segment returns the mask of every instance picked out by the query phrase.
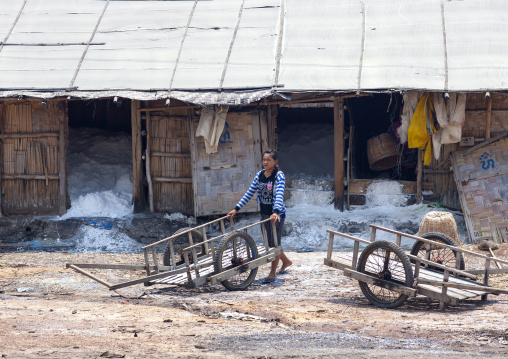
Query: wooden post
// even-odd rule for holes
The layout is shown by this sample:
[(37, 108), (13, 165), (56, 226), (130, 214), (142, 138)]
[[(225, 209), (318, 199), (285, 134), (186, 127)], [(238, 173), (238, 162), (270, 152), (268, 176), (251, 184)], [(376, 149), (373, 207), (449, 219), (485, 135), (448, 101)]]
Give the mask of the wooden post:
[(61, 117), (59, 123), (59, 187), (59, 214), (60, 216), (66, 213), (67, 194), (66, 187), (66, 145), (65, 147), (66, 139), (66, 127), (68, 115), (67, 104), (65, 103), (65, 108), (64, 113)]
[[(486, 286), (489, 284), (489, 274), (491, 261), (490, 259), (486, 259), (485, 267), (483, 284)], [(486, 293), (481, 296), (481, 301), (487, 301), (487, 293)]]
[(134, 213), (138, 213), (144, 211), (144, 201), (143, 174), (142, 151), (141, 121), (140, 112), (137, 110), (140, 106), (140, 100), (131, 100), (131, 120), (132, 134), (133, 176), (133, 193)]
[(150, 142), (151, 134), (151, 129), (150, 112), (146, 112), (146, 138), (147, 136), (146, 145), (145, 157), (146, 169), (146, 174), (148, 183), (149, 201), (150, 212), (153, 213), (154, 211), (153, 184), (151, 174), (150, 162), (151, 150), (151, 140)]
[(492, 96), (491, 94), (488, 98), (487, 111), (486, 130), (485, 138), (488, 139), (490, 139), (491, 135), (491, 127), (492, 107)]
[(422, 150), (418, 149), (417, 178), (417, 185), (416, 202), (421, 204), (422, 200), (422, 174), (423, 170), (422, 157)]
[(334, 141), (335, 183), (335, 193), (334, 198), (335, 208), (343, 211), (344, 207), (344, 99), (335, 97), (334, 100)]
[[(443, 278), (443, 282), (448, 282), (449, 280), (449, 272), (448, 270), (444, 270)], [(444, 311), (446, 304), (442, 299), (439, 304), (439, 309), (440, 311)], [(447, 292), (447, 286), (442, 286), (442, 290), (443, 300)]]

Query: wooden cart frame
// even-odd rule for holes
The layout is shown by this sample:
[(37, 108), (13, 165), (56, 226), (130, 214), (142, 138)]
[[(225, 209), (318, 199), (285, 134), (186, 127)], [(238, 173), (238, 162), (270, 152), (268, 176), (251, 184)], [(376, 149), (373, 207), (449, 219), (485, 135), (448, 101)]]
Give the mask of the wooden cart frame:
[[(241, 273), (256, 271), (259, 266), (272, 262), (282, 251), (282, 247), (278, 245), (275, 223), (272, 223), (272, 231), (275, 247), (269, 248), (267, 232), (264, 223), (270, 221), (270, 218), (235, 230), (233, 220), (225, 216), (195, 227), (177, 231), (174, 235), (142, 247), (145, 265), (87, 264), (76, 264), (66, 263), (66, 267), (74, 270), (96, 281), (111, 290), (115, 290), (138, 284), (150, 285), (158, 283), (182, 285), (188, 288), (193, 288), (207, 284), (211, 285), (221, 283), (230, 290), (241, 289), (247, 289), (227, 286), (227, 280)], [(223, 258), (221, 246), (225, 240), (239, 236), (248, 237), (246, 230), (257, 225), (261, 225), (264, 243), (264, 247), (255, 245), (254, 240), (250, 240), (254, 246), (247, 250), (251, 256), (248, 261), (229, 266), (223, 270), (217, 271), (217, 258)], [(85, 269), (144, 270), (147, 276), (133, 280), (116, 284), (112, 284), (96, 276)], [(188, 245), (181, 250), (184, 263), (175, 266), (177, 254), (173, 245), (175, 240), (186, 235), (188, 239)], [(157, 246), (166, 243), (172, 266), (160, 264), (157, 254)], [(219, 222), (222, 234), (212, 238), (207, 239), (206, 227)], [(198, 232), (204, 240), (194, 244), (193, 237)], [(229, 250), (230, 257), (237, 254), (234, 245)], [(230, 221), (231, 230), (226, 232), (225, 219)], [(222, 239), (218, 246), (213, 242)], [(247, 286), (251, 284), (254, 279), (250, 278)], [(237, 242), (233, 239), (233, 244)]]
[[(439, 309), (444, 311), (446, 304), (457, 305), (460, 301), (481, 295), (481, 300), (486, 301), (488, 294), (508, 294), (508, 290), (499, 288), (489, 285), (489, 274), (508, 273), (508, 268), (500, 268), (499, 264), (508, 265), (508, 261), (491, 257), (458, 247), (440, 243), (424, 238), (389, 229), (371, 224), (371, 242), (350, 235), (330, 230), (326, 230), (329, 234), (329, 242), (327, 256), (324, 260), (325, 265), (342, 270), (346, 276), (358, 280), (361, 287), (368, 300), (374, 304), (386, 308), (394, 308), (404, 303), (407, 298), (422, 295), (439, 301)], [(411, 273), (406, 273), (412, 283), (404, 283), (398, 280), (393, 280), (381, 273), (372, 273), (365, 269), (359, 261), (360, 258), (365, 262), (365, 254), (362, 259), (360, 244), (368, 245), (363, 250), (375, 251), (376, 247), (386, 247), (384, 253), (388, 253), (392, 250), (398, 252), (400, 257), (405, 255), (409, 260)], [(424, 258), (405, 253), (400, 247), (402, 237), (424, 242), (429, 254), (432, 248), (447, 248), (457, 255), (466, 254), (484, 259), (485, 263), (484, 267), (479, 269), (463, 270), (440, 264), (428, 257)], [(374, 298), (369, 298), (364, 289), (368, 286), (382, 288), (386, 291), (398, 293), (398, 302), (387, 303), (385, 307)], [(353, 240), (354, 245), (352, 253), (332, 256), (335, 236), (346, 238)], [(378, 230), (396, 235), (395, 243), (384, 241), (376, 241), (376, 234)], [(384, 269), (390, 259), (390, 254), (386, 254), (386, 258), (381, 258), (380, 263), (385, 259)], [(482, 281), (477, 281), (477, 275), (484, 276)], [(497, 264), (499, 268), (492, 268), (492, 262)], [(401, 267), (401, 263), (396, 264)]]

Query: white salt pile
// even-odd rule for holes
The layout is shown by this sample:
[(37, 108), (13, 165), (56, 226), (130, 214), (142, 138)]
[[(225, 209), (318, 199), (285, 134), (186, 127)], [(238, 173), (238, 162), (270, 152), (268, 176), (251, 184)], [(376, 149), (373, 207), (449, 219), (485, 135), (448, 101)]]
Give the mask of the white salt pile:
[(68, 167), (69, 193), (72, 206), (62, 218), (85, 217), (99, 217), (120, 218), (132, 213), (132, 194), (133, 190), (132, 177), (132, 151), (131, 136), (121, 132), (111, 132), (90, 128), (69, 128), (69, 137)]

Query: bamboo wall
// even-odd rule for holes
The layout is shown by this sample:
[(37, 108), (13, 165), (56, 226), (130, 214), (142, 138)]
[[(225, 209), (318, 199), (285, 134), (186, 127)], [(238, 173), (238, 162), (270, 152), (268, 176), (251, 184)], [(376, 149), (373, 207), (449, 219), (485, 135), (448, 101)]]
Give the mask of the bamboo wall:
[[(179, 212), (185, 214), (193, 214), (194, 208), (192, 184), (192, 177), (190, 139), (189, 109), (182, 108), (163, 111), (150, 111), (145, 114), (147, 133), (147, 146), (150, 150), (149, 164), (150, 168), (149, 179), (153, 187), (151, 194), (154, 210), (162, 212)], [(150, 105), (157, 106), (157, 102)]]
[[(424, 170), (424, 183), (427, 188), (432, 188), (434, 192), (440, 196), (440, 203), (445, 206), (452, 208), (461, 209), (461, 205), (451, 166), (452, 154), (455, 151), (463, 151), (469, 148), (458, 144), (448, 144), (442, 146), (439, 160), (432, 159), (431, 165)], [(466, 109), (466, 115), (461, 137), (474, 137), (473, 141), (474, 145), (480, 143), (486, 139), (488, 98), (485, 97), (485, 93), (480, 93), (476, 94), (467, 94)], [(508, 131), (508, 95), (492, 93), (492, 110), (490, 132), (490, 137), (494, 137), (504, 131)], [(428, 186), (432, 183), (432, 187)]]
[(68, 201), (65, 183), (63, 193), (60, 184), (62, 178), (65, 182), (65, 164), (62, 169), (61, 155), (65, 157), (65, 150), (60, 154), (60, 136), (67, 137), (66, 105), (64, 101), (48, 101), (46, 107), (42, 106), (40, 101), (18, 101), (14, 102), (4, 102), (0, 108), (1, 148), (2, 153), (0, 166), (2, 198), (1, 204), (2, 212), (8, 214), (20, 213), (53, 214), (64, 214)]
[[(194, 179), (196, 215), (224, 214), (233, 209), (249, 187), (255, 175), (261, 168), (261, 148), (267, 147), (267, 136), (266, 115), (258, 111), (238, 113), (229, 111), (226, 120), (227, 126), (219, 144), (217, 153), (209, 154), (205, 153), (205, 145), (202, 137), (195, 138), (195, 151), (193, 155), (197, 175)], [(242, 212), (249, 212), (258, 211), (255, 197), (254, 198), (242, 210)], [(197, 128), (198, 122), (194, 121), (194, 128)]]

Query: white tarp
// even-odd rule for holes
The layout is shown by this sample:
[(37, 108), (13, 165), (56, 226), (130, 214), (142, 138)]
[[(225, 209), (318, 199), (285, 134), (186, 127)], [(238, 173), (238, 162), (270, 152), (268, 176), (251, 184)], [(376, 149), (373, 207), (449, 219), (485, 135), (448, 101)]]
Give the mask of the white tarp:
[(286, 92), (311, 91), (374, 91), (378, 90), (491, 91), (508, 89), (508, 42), (505, 37), (508, 26), (508, 2), (504, 0), (190, 0), (183, 1), (25, 0), (1, 0), (0, 12), (0, 97), (28, 91), (54, 91), (71, 88), (77, 96), (90, 92), (119, 91), (131, 93), (150, 92), (151, 96), (172, 97), (175, 92), (206, 91), (204, 96), (221, 98), (220, 89), (240, 91), (267, 90)]

